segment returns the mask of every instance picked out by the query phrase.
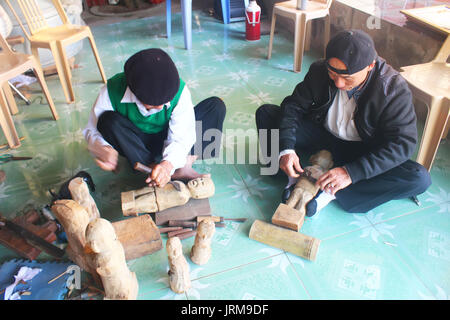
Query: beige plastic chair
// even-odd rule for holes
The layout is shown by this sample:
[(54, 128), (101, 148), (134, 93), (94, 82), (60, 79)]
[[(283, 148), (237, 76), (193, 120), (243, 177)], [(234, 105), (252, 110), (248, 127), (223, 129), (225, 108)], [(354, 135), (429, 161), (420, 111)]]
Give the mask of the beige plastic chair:
[(4, 38), (0, 34), (0, 46), (1, 50), (0, 55), (0, 89), (0, 124), (10, 148), (18, 148), (21, 144), (17, 134), (11, 114), (16, 114), (18, 111), (11, 89), (8, 83), (9, 80), (31, 69), (32, 69), (41, 86), (48, 103), (54, 119), (58, 120), (58, 115), (46, 84), (43, 73), (39, 63), (38, 63), (33, 55), (13, 52)]
[(300, 72), (302, 65), (303, 55), (305, 48), (305, 44), (307, 36), (307, 26), (310, 21), (320, 18), (324, 18), (325, 27), (324, 30), (324, 47), (325, 49), (330, 37), (330, 22), (329, 9), (332, 3), (332, 0), (315, 0), (307, 1), (307, 10), (297, 10), (297, 0), (292, 0), (274, 4), (271, 26), (269, 45), (267, 60), (271, 58), (273, 39), (276, 21), (276, 16), (279, 15), (294, 20), (295, 24), (294, 57), (294, 72)]
[(415, 98), (427, 104), (428, 112), (424, 129), (416, 161), (423, 165), (426, 169), (430, 170), (433, 162), (441, 139), (446, 137), (448, 130), (450, 110), (450, 64), (446, 62), (450, 54), (450, 35), (449, 35), (435, 58), (431, 62), (427, 63), (402, 67), (401, 74), (407, 81), (412, 92)]
[[(103, 82), (107, 81), (95, 43), (94, 38), (89, 27), (87, 26), (72, 25), (68, 19), (66, 14), (59, 0), (52, 0), (53, 3), (60, 17), (63, 24), (58, 26), (52, 27), (48, 26), (47, 22), (35, 0), (5, 0), (19, 23), (24, 33), (30, 42), (32, 53), (39, 62), (38, 48), (43, 48), (50, 49), (54, 58), (56, 68), (67, 102), (71, 103), (75, 101), (71, 80), (71, 72), (65, 49), (67, 45), (77, 42), (87, 37), (88, 38), (98, 66)], [(30, 32), (28, 33), (22, 22), (15, 11), (10, 1), (17, 1), (24, 16)]]

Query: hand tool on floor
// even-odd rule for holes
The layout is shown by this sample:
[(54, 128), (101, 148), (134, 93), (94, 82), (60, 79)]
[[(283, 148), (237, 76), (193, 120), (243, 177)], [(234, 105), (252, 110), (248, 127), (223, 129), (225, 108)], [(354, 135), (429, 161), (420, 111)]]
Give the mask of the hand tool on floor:
[(11, 154), (2, 154), (4, 155), (0, 155), (0, 163), (6, 163), (12, 161), (29, 160), (33, 158), (31, 157), (16, 157)]
[[(197, 228), (199, 222), (195, 221), (176, 220), (169, 220), (168, 225), (169, 223), (169, 227), (176, 227), (193, 228)], [(225, 223), (215, 222), (215, 226), (218, 227), (225, 227)]]
[[(134, 166), (134, 169), (141, 172), (146, 173), (150, 175), (153, 169), (139, 162), (136, 162)], [(168, 184), (170, 184), (174, 186), (174, 187), (177, 191), (181, 191), (181, 190), (178, 184), (172, 181), (169, 181)]]
[(40, 249), (44, 251), (52, 256), (56, 258), (62, 258), (65, 253), (65, 251), (48, 242), (42, 238), (36, 235), (28, 230), (17, 224), (0, 216), (0, 227), (4, 227), (13, 232), (19, 235), (26, 240), (27, 243)]
[(225, 218), (221, 216), (197, 216), (197, 223), (205, 219), (211, 219), (215, 222), (222, 222), (226, 220), (229, 221), (244, 222), (248, 219), (246, 218)]

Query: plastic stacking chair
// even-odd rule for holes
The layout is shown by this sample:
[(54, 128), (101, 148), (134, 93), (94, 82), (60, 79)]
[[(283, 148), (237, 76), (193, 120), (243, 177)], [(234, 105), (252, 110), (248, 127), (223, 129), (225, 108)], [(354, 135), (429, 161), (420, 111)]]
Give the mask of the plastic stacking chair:
[(272, 18), (268, 53), (267, 59), (271, 58), (274, 33), (277, 15), (285, 17), (294, 20), (295, 25), (294, 35), (295, 33), (294, 48), (294, 72), (300, 72), (302, 66), (303, 54), (305, 47), (305, 40), (308, 35), (306, 31), (308, 22), (320, 18), (324, 18), (325, 27), (324, 30), (324, 48), (326, 48), (326, 44), (328, 43), (330, 35), (330, 22), (329, 9), (332, 3), (332, 0), (315, 0), (307, 1), (307, 6), (306, 10), (301, 10), (297, 9), (297, 1), (295, 0), (282, 2), (274, 4)]
[(449, 35), (435, 58), (431, 62), (427, 63), (402, 67), (401, 74), (407, 81), (414, 97), (427, 105), (428, 112), (416, 161), (423, 165), (426, 169), (430, 170), (433, 162), (441, 139), (446, 137), (448, 132), (450, 109), (450, 64), (447, 62), (450, 54), (450, 35)]
[[(184, 37), (185, 49), (190, 50), (192, 46), (192, 0), (181, 0), (182, 21)], [(170, 38), (171, 36), (171, 0), (166, 0), (166, 29), (167, 37)]]
[[(87, 37), (88, 38), (98, 66), (103, 82), (107, 81), (95, 43), (94, 38), (88, 26), (72, 25), (68, 19), (66, 14), (59, 0), (52, 0), (53, 3), (60, 17), (63, 24), (55, 27), (50, 27), (35, 0), (5, 0), (17, 20), (30, 43), (32, 53), (39, 62), (38, 48), (43, 48), (51, 50), (55, 63), (56, 68), (67, 102), (71, 103), (75, 101), (71, 80), (71, 72), (65, 49), (67, 45), (77, 42)], [(27, 24), (29, 32), (27, 30), (11, 4), (11, 1), (17, 1)]]
[(9, 80), (31, 69), (32, 69), (41, 86), (48, 103), (54, 119), (56, 120), (59, 118), (45, 81), (42, 69), (33, 55), (13, 52), (4, 38), (0, 34), (0, 46), (1, 50), (0, 55), (0, 82), (0, 124), (7, 140), (8, 144), (11, 148), (16, 148), (21, 145), (11, 115), (18, 112), (17, 106), (10, 88), (8, 81)]

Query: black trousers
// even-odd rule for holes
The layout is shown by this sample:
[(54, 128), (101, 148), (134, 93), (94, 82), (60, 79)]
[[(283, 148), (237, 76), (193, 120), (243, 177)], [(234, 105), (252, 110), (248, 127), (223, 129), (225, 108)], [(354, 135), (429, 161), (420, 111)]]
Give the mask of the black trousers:
[[(132, 123), (129, 119), (114, 111), (106, 111), (100, 115), (97, 125), (98, 130), (106, 141), (111, 144), (118, 153), (128, 159), (129, 163), (133, 167), (136, 162), (140, 162), (144, 164), (148, 164), (161, 161), (164, 141), (167, 138), (168, 128), (156, 134), (148, 134), (143, 132)], [(194, 108), (196, 123), (196, 136), (197, 142), (191, 149), (190, 154), (199, 156), (199, 159), (203, 159), (203, 151), (208, 145), (213, 144), (213, 148), (209, 147), (208, 149), (214, 149), (211, 153), (211, 157), (218, 156), (221, 140), (221, 136), (216, 135), (209, 141), (204, 141), (203, 136), (204, 132), (209, 129), (216, 129), (219, 134), (221, 134), (226, 111), (225, 105), (221, 99), (216, 97), (210, 97), (201, 102)]]
[[(363, 213), (391, 200), (411, 197), (423, 193), (431, 184), (431, 178), (429, 173), (421, 164), (408, 160), (400, 165), (374, 177), (352, 184), (336, 193), (336, 200), (346, 212)], [(345, 141), (336, 137), (327, 130), (323, 126), (310, 121), (302, 121), (297, 131), (296, 144), (295, 150), (301, 155), (300, 160), (303, 166), (308, 165), (309, 156), (323, 149), (329, 150), (332, 154), (335, 168), (359, 157), (369, 151), (368, 146), (362, 142)], [(258, 108), (255, 115), (257, 128), (269, 130), (268, 138), (270, 138), (270, 129), (279, 129), (281, 110), (279, 106), (266, 104)], [(267, 150), (269, 156), (271, 151)], [(267, 145), (270, 146), (270, 139)]]

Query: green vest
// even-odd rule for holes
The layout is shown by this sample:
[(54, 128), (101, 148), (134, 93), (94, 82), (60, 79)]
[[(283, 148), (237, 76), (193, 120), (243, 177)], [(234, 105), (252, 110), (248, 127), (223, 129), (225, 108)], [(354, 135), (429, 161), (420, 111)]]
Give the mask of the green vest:
[(143, 132), (149, 134), (159, 133), (167, 127), (172, 113), (178, 102), (185, 85), (184, 81), (180, 78), (180, 87), (174, 98), (170, 102), (170, 108), (164, 105), (162, 110), (156, 113), (154, 113), (148, 116), (143, 116), (140, 112), (136, 104), (137, 103), (120, 103), (125, 93), (127, 86), (126, 79), (123, 72), (115, 75), (107, 81), (107, 86), (108, 92), (114, 111), (118, 112), (122, 115), (126, 117), (131, 121)]

